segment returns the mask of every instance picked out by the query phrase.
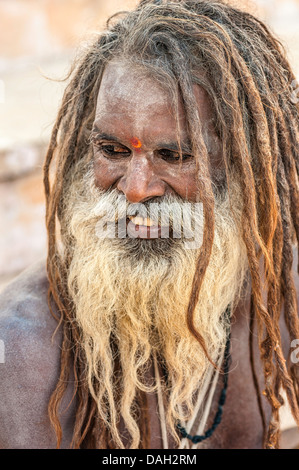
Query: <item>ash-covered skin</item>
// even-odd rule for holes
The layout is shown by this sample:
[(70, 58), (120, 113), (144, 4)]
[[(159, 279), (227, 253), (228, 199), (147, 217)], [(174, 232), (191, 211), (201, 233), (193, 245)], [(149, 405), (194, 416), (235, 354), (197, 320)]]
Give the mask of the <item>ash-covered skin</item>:
[[(167, 92), (155, 81), (138, 68), (119, 62), (110, 62), (104, 72), (98, 97), (93, 131), (95, 176), (97, 186), (101, 189), (117, 188), (125, 195), (128, 201), (133, 203), (144, 202), (154, 197), (159, 197), (169, 194), (176, 194), (189, 201), (197, 201), (198, 191), (197, 184), (198, 178), (195, 159), (192, 155), (182, 103), (178, 102), (180, 138), (184, 158), (182, 165), (174, 158), (178, 156), (179, 148), (177, 136), (177, 126), (171, 99)], [(215, 179), (219, 172), (223, 173), (224, 166), (219, 139), (213, 127), (213, 114), (207, 94), (201, 87), (193, 85), (202, 129), (203, 137), (208, 150), (211, 166)], [(114, 146), (119, 155), (108, 156), (103, 150), (108, 145)], [(136, 139), (143, 145), (135, 147)]]

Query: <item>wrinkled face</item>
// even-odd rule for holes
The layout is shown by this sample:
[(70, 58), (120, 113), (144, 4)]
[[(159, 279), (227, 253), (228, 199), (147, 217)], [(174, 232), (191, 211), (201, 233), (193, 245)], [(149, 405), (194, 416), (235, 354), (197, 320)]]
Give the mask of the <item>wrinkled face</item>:
[[(182, 103), (179, 103), (179, 115), (180, 139), (183, 156), (182, 165), (179, 160), (179, 147), (175, 115), (170, 98), (158, 83), (140, 71), (125, 63), (110, 62), (105, 69), (99, 92), (93, 131), (95, 182), (99, 188), (105, 190), (117, 188), (130, 203), (142, 203), (151, 199), (172, 194), (195, 203), (198, 194), (196, 164), (192, 155)], [(220, 143), (213, 127), (213, 116), (210, 104), (205, 91), (198, 86), (194, 86), (197, 107), (202, 126), (204, 140), (209, 152), (212, 178), (223, 166)]]

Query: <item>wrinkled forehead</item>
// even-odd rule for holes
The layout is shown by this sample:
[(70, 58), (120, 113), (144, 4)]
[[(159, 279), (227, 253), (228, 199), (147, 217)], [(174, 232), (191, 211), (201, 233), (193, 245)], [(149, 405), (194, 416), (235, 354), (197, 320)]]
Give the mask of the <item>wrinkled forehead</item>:
[(97, 100), (97, 108), (98, 112), (108, 109), (112, 106), (122, 103), (128, 107), (133, 109), (138, 105), (142, 104), (144, 108), (152, 108), (161, 103), (166, 104), (170, 103), (170, 97), (166, 91), (154, 79), (149, 76), (149, 73), (142, 69), (125, 62), (110, 62), (106, 67), (103, 74)]
[[(97, 118), (102, 114), (109, 113), (110, 110), (122, 106), (126, 107), (127, 112), (134, 113), (150, 111), (161, 109), (173, 115), (174, 109), (172, 98), (166, 87), (162, 87), (158, 80), (150, 76), (150, 72), (143, 68), (136, 66), (124, 61), (113, 61), (108, 63), (103, 73), (97, 100), (97, 107), (96, 112)], [(204, 123), (209, 124), (214, 120), (214, 115), (209, 97), (206, 91), (200, 85), (194, 85), (193, 90), (200, 120)], [(185, 114), (182, 102), (178, 94), (178, 110), (181, 115)]]

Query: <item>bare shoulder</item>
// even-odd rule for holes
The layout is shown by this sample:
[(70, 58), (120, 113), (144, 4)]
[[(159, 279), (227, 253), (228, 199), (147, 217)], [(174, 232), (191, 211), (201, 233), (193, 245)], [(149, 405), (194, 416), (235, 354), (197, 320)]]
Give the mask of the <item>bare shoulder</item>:
[(48, 282), (46, 273), (45, 262), (39, 262), (29, 268), (11, 282), (0, 294), (0, 331), (1, 339), (4, 343), (7, 360), (12, 359), (15, 355), (15, 348), (19, 349), (24, 347), (33, 351), (37, 348), (43, 347), (44, 340), (50, 335), (52, 335), (57, 325), (56, 321), (50, 313), (47, 300)]
[(5, 288), (0, 296), (0, 337), (2, 348), (2, 359), (0, 365), (0, 417), (1, 421), (0, 438), (0, 448), (50, 448), (55, 447), (55, 437), (50, 425), (47, 414), (48, 401), (58, 379), (60, 350), (60, 337), (59, 333), (52, 339), (57, 323), (49, 311), (47, 300), (48, 283), (46, 274), (45, 263), (38, 263), (23, 273)]
[(19, 304), (19, 302), (24, 302), (24, 305), (32, 300), (32, 301), (41, 300), (46, 301), (47, 296), (48, 282), (46, 271), (46, 261), (42, 260), (29, 267), (13, 280), (1, 291), (0, 296), (1, 314), (3, 317), (3, 308), (11, 307), (15, 304)]

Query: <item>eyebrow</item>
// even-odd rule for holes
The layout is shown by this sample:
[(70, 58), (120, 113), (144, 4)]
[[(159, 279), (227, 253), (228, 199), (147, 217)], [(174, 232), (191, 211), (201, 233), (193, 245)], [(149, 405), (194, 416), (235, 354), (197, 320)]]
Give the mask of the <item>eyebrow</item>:
[[(121, 143), (121, 142), (116, 136), (102, 132), (95, 124), (92, 130), (92, 137), (95, 137), (100, 140), (104, 140), (111, 141), (119, 143)], [(167, 149), (179, 153), (180, 149), (180, 148), (177, 142), (169, 142), (166, 141), (159, 144), (157, 144), (157, 148), (162, 149)], [(189, 140), (186, 141), (188, 142), (181, 142), (181, 149), (182, 153), (191, 153), (191, 144)]]
[(182, 153), (191, 153), (191, 146), (189, 142), (188, 141), (186, 142), (181, 142), (181, 146), (179, 146), (177, 142), (165, 142), (158, 146), (162, 149), (164, 148), (175, 152), (180, 152), (181, 149)]
[(112, 135), (105, 133), (101, 132), (97, 127), (94, 127), (92, 130), (92, 137), (96, 137), (99, 139), (101, 139), (111, 141), (119, 142), (118, 138)]

